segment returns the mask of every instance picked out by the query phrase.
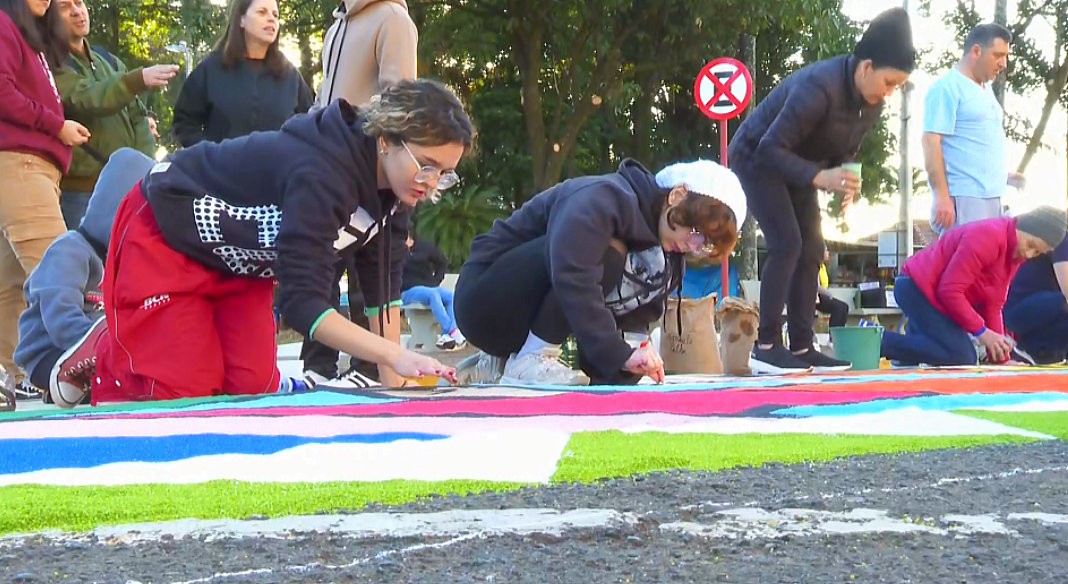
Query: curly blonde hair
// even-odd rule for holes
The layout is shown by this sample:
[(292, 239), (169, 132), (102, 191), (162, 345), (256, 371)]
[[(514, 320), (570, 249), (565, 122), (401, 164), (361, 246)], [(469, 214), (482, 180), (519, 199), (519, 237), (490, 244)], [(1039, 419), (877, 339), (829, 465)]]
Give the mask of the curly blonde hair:
[(364, 133), (377, 139), (382, 138), (394, 145), (407, 142), (425, 146), (436, 146), (452, 143), (462, 143), (466, 154), (472, 150), (476, 136), (476, 130), (458, 97), (447, 87), (439, 82), (427, 79), (401, 80), (392, 85), (363, 105), (359, 107), (359, 113), (365, 120), (363, 127)]

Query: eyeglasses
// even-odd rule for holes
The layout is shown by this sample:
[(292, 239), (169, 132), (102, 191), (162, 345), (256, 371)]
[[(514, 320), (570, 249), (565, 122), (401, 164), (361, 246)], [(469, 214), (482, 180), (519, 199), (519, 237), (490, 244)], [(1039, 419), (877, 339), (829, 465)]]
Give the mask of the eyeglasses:
[(691, 228), (690, 232), (687, 236), (686, 242), (692, 254), (696, 255), (711, 256), (718, 252), (717, 246), (713, 243), (707, 242), (706, 236), (695, 228)]
[(402, 145), (407, 152), (418, 169), (415, 175), (415, 180), (418, 182), (428, 184), (433, 180), (437, 180), (436, 190), (440, 191), (448, 189), (455, 185), (459, 182), (460, 178), (453, 170), (443, 171), (431, 165), (422, 165), (415, 156), (405, 142), (402, 141)]

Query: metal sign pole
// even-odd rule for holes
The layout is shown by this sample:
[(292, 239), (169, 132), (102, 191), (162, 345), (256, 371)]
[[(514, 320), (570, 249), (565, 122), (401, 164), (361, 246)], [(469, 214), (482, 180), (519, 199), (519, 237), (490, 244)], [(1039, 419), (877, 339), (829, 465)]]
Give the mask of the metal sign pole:
[[(721, 163), (724, 167), (729, 168), (728, 157), (728, 121), (725, 119), (720, 119), (720, 159)], [(724, 300), (729, 297), (729, 255), (724, 255), (721, 264), (721, 294), (720, 301)]]

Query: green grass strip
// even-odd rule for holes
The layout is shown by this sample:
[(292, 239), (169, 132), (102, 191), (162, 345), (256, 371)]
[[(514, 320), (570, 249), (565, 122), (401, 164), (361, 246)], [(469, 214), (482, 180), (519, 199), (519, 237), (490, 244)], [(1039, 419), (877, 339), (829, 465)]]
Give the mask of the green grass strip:
[(44, 530), (87, 531), (102, 525), (164, 521), (190, 518), (209, 519), (241, 519), (260, 515), (273, 517), (357, 510), (373, 503), (396, 505), (435, 495), (464, 495), (517, 489), (524, 485), (516, 483), (459, 480), (436, 482), (394, 480), (374, 483), (256, 483), (221, 481), (189, 485), (140, 485), (105, 487), (12, 486), (0, 488), (0, 534), (40, 532)]
[(1068, 440), (1068, 412), (1063, 411), (1047, 412), (1011, 412), (968, 410), (959, 410), (955, 413), (995, 422), (1008, 426), (1039, 432), (1064, 440)]
[(939, 449), (961, 448), (1010, 443), (1018, 444), (1034, 442), (1032, 438), (1010, 435), (931, 437), (862, 436), (794, 434), (741, 434), (737, 435), (648, 433), (628, 434), (617, 431), (573, 434), (552, 481), (557, 482), (585, 482), (608, 478), (624, 477), (642, 473), (680, 469), (699, 471), (716, 471), (730, 468), (756, 466), (770, 462), (789, 464), (793, 463), (828, 461), (847, 456), (871, 454), (905, 453)]
[[(164, 521), (189, 518), (210, 519), (241, 519), (253, 516), (271, 517), (359, 510), (370, 504), (399, 505), (432, 496), (501, 492), (518, 489), (524, 484), (461, 480), (434, 482), (396, 480), (373, 483), (257, 483), (221, 481), (189, 485), (160, 484), (107, 487), (72, 487), (25, 485), (0, 488), (0, 534), (37, 532), (45, 530), (84, 531), (103, 525)], [(847, 456), (880, 453), (898, 453), (1010, 443), (1027, 443), (1035, 440), (1017, 436), (904, 437), (789, 434), (753, 434), (729, 435), (652, 433), (630, 434), (615, 431), (574, 434), (552, 480), (556, 482), (586, 482), (665, 470), (713, 471), (742, 466), (829, 460)], [(1029, 428), (1052, 434), (1046, 427)], [(1027, 427), (1024, 423), (1010, 423), (1014, 426)]]
[(41, 418), (65, 418), (90, 417), (121, 413), (131, 413), (147, 410), (169, 410), (178, 411), (193, 406), (205, 404), (242, 401), (248, 401), (264, 397), (266, 395), (255, 395), (251, 396), (217, 396), (194, 398), (183, 398), (165, 401), (125, 402), (121, 403), (100, 405), (92, 408), (80, 408), (71, 410), (55, 409), (20, 410), (0, 413), (0, 422), (20, 421)]

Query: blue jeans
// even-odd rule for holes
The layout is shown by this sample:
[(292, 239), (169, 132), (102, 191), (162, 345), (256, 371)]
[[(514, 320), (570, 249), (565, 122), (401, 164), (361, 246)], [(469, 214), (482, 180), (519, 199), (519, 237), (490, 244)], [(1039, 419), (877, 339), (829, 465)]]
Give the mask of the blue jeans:
[(908, 276), (899, 276), (895, 282), (894, 292), (897, 302), (908, 322), (905, 334), (884, 332), (882, 340), (882, 355), (889, 359), (912, 365), (923, 363), (937, 366), (960, 365), (976, 365), (978, 360), (971, 336), (959, 326), (935, 308)]
[(1016, 335), (1019, 345), (1033, 356), (1037, 353), (1050, 352), (1065, 352), (1068, 348), (1068, 303), (1060, 291), (1048, 291), (1033, 294), (1006, 306), (1004, 310), (1004, 318), (1007, 329)]
[(92, 192), (72, 191), (65, 190), (61, 192), (60, 203), (61, 210), (64, 221), (68, 230), (72, 230), (77, 228), (86, 212)]
[(443, 333), (448, 334), (456, 329), (456, 325), (453, 306), (453, 292), (441, 287), (432, 287), (416, 286), (402, 292), (401, 300), (403, 304), (423, 304), (429, 307), (440, 326)]

